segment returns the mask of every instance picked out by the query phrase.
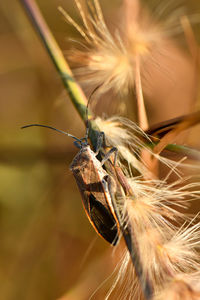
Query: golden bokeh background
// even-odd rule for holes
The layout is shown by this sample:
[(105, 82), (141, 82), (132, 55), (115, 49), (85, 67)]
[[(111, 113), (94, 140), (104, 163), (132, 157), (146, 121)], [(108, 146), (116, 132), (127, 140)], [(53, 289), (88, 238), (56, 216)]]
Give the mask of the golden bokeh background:
[[(69, 165), (77, 151), (71, 139), (51, 131), (39, 128), (32, 128), (21, 131), (20, 127), (27, 124), (36, 123), (47, 124), (71, 133), (78, 137), (83, 137), (85, 130), (84, 126), (69, 99), (58, 75), (40, 40), (31, 25), (19, 1), (0, 1), (0, 162), (0, 280), (1, 284), (0, 299), (5, 300), (46, 300), (61, 298), (67, 300), (81, 300), (88, 299), (95, 289), (112, 273), (111, 248), (107, 243), (97, 236), (86, 217), (81, 202), (81, 198), (74, 179), (69, 169)], [(151, 124), (192, 111), (193, 101), (198, 98), (198, 80), (194, 73), (193, 62), (188, 58), (183, 41), (179, 40), (179, 48), (171, 48), (177, 54), (177, 60), (168, 64), (177, 64), (174, 77), (179, 78), (176, 83), (167, 73), (166, 86), (157, 80), (157, 86), (152, 85), (147, 97), (147, 106)], [(63, 51), (67, 50), (72, 43), (69, 38), (80, 38), (75, 29), (65, 22), (56, 8), (60, 5), (65, 8), (72, 17), (79, 21), (80, 18), (72, 0), (38, 0), (37, 2), (51, 30)], [(100, 1), (108, 25), (112, 28), (116, 25), (122, 10), (122, 1), (118, 0), (106, 1)], [(190, 13), (200, 13), (200, 4), (194, 0), (186, 4)], [(109, 285), (108, 281), (92, 299), (102, 299)], [(196, 41), (200, 42), (199, 27), (195, 24)], [(153, 70), (155, 79), (159, 77), (157, 71)], [(100, 111), (106, 113), (105, 106), (101, 106)], [(193, 138), (192, 145), (200, 144)], [(134, 112), (134, 104), (130, 105)]]

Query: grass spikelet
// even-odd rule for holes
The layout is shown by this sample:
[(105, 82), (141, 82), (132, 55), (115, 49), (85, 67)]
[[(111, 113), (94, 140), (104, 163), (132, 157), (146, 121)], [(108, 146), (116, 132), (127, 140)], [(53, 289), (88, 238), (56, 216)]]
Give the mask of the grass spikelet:
[[(199, 224), (193, 226), (188, 230), (183, 228), (181, 232), (176, 233), (177, 228), (169, 229), (164, 232), (159, 232), (154, 228), (150, 230), (146, 230), (139, 238), (139, 244), (141, 256), (143, 257), (143, 263), (149, 275), (153, 279), (154, 285), (163, 286), (167, 277), (174, 277), (182, 272), (182, 274), (190, 274), (191, 272), (198, 271), (199, 267), (197, 248), (200, 246), (196, 244), (197, 240), (199, 244)], [(183, 239), (182, 235), (187, 236), (187, 239)], [(146, 249), (151, 249), (151, 251), (146, 251)]]
[[(147, 174), (151, 175), (147, 167), (144, 163), (140, 162), (136, 157), (140, 155), (141, 147), (145, 147), (144, 143), (142, 139), (144, 138), (150, 142), (152, 141), (149, 138), (136, 124), (125, 118), (119, 117), (114, 117), (104, 120), (98, 117), (95, 121), (100, 129), (105, 132), (107, 144), (117, 148), (118, 150), (119, 156), (123, 159), (127, 161), (128, 165), (134, 167), (141, 174)], [(149, 151), (149, 148), (146, 149)]]
[(181, 177), (179, 169), (183, 167), (193, 168), (191, 167), (199, 168), (198, 165), (184, 163), (184, 158), (177, 162), (157, 154), (152, 151), (148, 144), (152, 145), (151, 137), (148, 136), (142, 129), (129, 119), (117, 116), (115, 116), (105, 120), (99, 117), (95, 119), (95, 121), (99, 128), (105, 133), (106, 137), (107, 144), (114, 147), (117, 147), (119, 155), (119, 158), (126, 161), (129, 167), (129, 173), (132, 167), (137, 170), (144, 177), (152, 179), (154, 176), (151, 171), (147, 162), (141, 158), (137, 159), (144, 150), (148, 153), (150, 157), (153, 157), (164, 165), (169, 168), (169, 172), (168, 177), (174, 172), (178, 177)]
[(200, 291), (198, 290), (194, 290), (192, 285), (188, 283), (188, 278), (181, 278), (184, 276), (177, 276), (177, 278), (176, 278), (165, 286), (165, 288), (162, 292), (157, 294), (153, 299), (154, 300), (166, 300), (164, 299), (173, 300), (199, 300), (200, 298)]
[(132, 67), (129, 60), (129, 56), (119, 34), (112, 36), (107, 27), (102, 14), (98, 1), (90, 1), (91, 12), (89, 17), (85, 14), (81, 5), (78, 0), (75, 0), (83, 22), (84, 28), (80, 26), (64, 11), (60, 8), (61, 11), (69, 23), (70, 23), (77, 29), (84, 39), (87, 45), (81, 49), (74, 49), (68, 53), (68, 57), (75, 65), (75, 75), (83, 82), (93, 86), (91, 87), (101, 86), (101, 91), (105, 92), (113, 87), (118, 92), (123, 91), (127, 91), (128, 87), (132, 85), (134, 81)]
[[(144, 137), (149, 141), (149, 137), (138, 127), (125, 119), (112, 118), (107, 120), (103, 120), (98, 117), (97, 122), (100, 129), (106, 133), (107, 143), (111, 146), (116, 146), (120, 154), (120, 166), (125, 173), (126, 178), (131, 190), (130, 195), (124, 197), (116, 200), (121, 211), (123, 212), (124, 222), (130, 228), (136, 242), (143, 269), (143, 280), (149, 279), (153, 286), (155, 293), (160, 296), (165, 289), (166, 277), (168, 282), (175, 281), (178, 275), (189, 276), (200, 269), (198, 250), (200, 246), (199, 238), (200, 230), (200, 223), (195, 224), (198, 217), (191, 219), (186, 211), (191, 201), (199, 199), (200, 195), (200, 186), (199, 182), (191, 182), (191, 178), (183, 177), (179, 175), (179, 179), (171, 183), (167, 183), (169, 176), (168, 174), (163, 180), (156, 179), (146, 179), (145, 172), (149, 170), (144, 166), (144, 162), (140, 160), (140, 150), (145, 148)], [(128, 270), (128, 261), (122, 266), (116, 285), (124, 279), (124, 283), (133, 298), (129, 299), (139, 299), (140, 289), (136, 290), (135, 287), (140, 285), (137, 279), (127, 281), (128, 276), (135, 276), (133, 270)], [(169, 173), (177, 172), (176, 167), (181, 167), (181, 162), (177, 164), (169, 159), (167, 161), (168, 167), (173, 166)], [(184, 291), (186, 299), (190, 286), (188, 282), (183, 281)], [(135, 167), (139, 173), (138, 176), (132, 176)], [(170, 298), (157, 298), (160, 299), (180, 299), (178, 298), (173, 298), (173, 292)], [(163, 163), (161, 156), (156, 154), (156, 157)], [(177, 287), (175, 284), (174, 288), (178, 297)], [(197, 293), (191, 291), (191, 297)], [(151, 154), (151, 149), (146, 150)]]
[[(78, 8), (82, 21), (82, 25), (77, 24), (62, 8), (59, 8), (62, 13), (68, 22), (76, 28), (84, 40), (81, 49), (75, 48), (68, 52), (68, 58), (73, 64), (75, 74), (83, 84), (89, 85), (93, 88), (100, 86), (98, 93), (104, 93), (111, 89), (117, 93), (126, 94), (130, 88), (134, 87), (135, 83), (138, 79), (137, 72), (144, 80), (146, 69), (145, 63), (149, 61), (154, 65), (159, 63), (157, 54), (170, 55), (174, 55), (171, 53), (167, 53), (166, 45), (171, 37), (182, 31), (179, 20), (184, 14), (183, 10), (179, 8), (174, 10), (173, 7), (166, 17), (165, 12), (169, 9), (161, 5), (152, 13), (146, 8), (139, 5), (137, 16), (136, 18), (131, 17), (127, 17), (126, 22), (121, 21), (121, 27), (116, 29), (112, 35), (105, 22), (98, 0), (93, 0), (89, 1), (89, 8), (87, 14), (78, 0), (74, 0)], [(160, 17), (165, 15), (165, 18)]]

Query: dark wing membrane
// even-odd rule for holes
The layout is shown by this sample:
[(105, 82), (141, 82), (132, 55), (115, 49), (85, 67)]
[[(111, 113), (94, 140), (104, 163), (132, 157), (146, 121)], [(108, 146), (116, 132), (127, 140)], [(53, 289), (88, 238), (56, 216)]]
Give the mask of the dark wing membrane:
[(102, 174), (103, 170), (101, 170), (101, 175), (97, 164), (94, 158), (89, 151), (84, 153), (79, 153), (76, 158), (73, 162), (71, 169), (75, 178), (81, 194), (84, 208), (88, 218), (97, 233), (107, 241), (115, 245), (117, 241), (118, 237), (118, 231), (116, 221), (110, 210), (109, 206), (107, 202), (107, 196), (105, 191), (105, 187), (102, 181)]
[(90, 192), (89, 199), (90, 207), (90, 211), (89, 211), (91, 219), (99, 234), (106, 240), (110, 243), (114, 245), (117, 243), (118, 237), (118, 231), (115, 220), (111, 213), (110, 214), (109, 210), (104, 207), (100, 202), (96, 200), (95, 196), (91, 193)]

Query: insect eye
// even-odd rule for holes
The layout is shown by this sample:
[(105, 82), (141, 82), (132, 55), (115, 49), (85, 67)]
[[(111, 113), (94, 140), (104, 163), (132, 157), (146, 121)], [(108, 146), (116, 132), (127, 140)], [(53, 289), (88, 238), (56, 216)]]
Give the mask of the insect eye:
[(113, 216), (112, 215), (105, 206), (103, 206), (100, 202), (96, 200), (95, 196), (92, 194), (89, 195), (90, 210), (90, 214), (91, 220), (99, 234), (106, 240), (110, 243), (114, 245), (117, 243), (118, 237), (118, 232), (116, 222)]

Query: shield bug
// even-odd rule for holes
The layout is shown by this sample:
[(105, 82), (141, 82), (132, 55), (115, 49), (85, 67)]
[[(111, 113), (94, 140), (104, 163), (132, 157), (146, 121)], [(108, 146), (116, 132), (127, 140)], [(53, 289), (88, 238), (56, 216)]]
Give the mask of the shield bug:
[(87, 121), (86, 136), (80, 139), (68, 133), (50, 126), (38, 124), (32, 124), (21, 127), (26, 128), (36, 126), (48, 128), (64, 134), (75, 139), (74, 145), (80, 149), (80, 150), (71, 163), (70, 168), (74, 176), (82, 197), (83, 205), (87, 216), (90, 222), (98, 234), (111, 244), (116, 245), (119, 235), (119, 228), (118, 219), (115, 214), (109, 189), (109, 182), (112, 180), (106, 171), (102, 166), (105, 162), (116, 149), (116, 148), (111, 149), (105, 156), (101, 162), (97, 157), (102, 146), (104, 133), (100, 131), (97, 141), (97, 146), (96, 153), (92, 150), (88, 142), (89, 126), (88, 127), (89, 122)]

